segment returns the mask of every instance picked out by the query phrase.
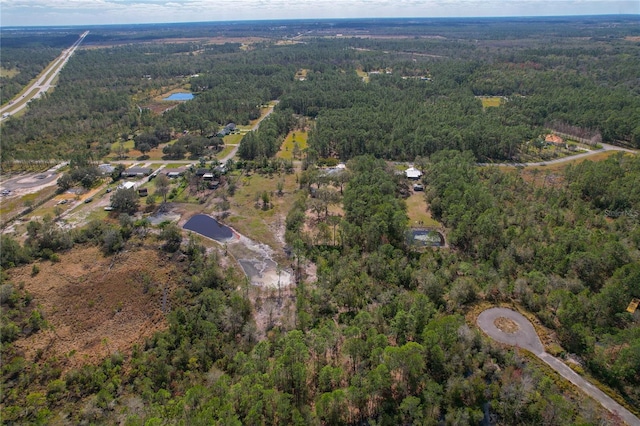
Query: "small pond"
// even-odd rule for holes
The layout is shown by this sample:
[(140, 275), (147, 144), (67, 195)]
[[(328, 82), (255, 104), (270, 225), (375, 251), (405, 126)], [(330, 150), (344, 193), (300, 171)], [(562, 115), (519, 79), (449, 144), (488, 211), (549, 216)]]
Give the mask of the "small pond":
[(410, 231), (410, 244), (417, 246), (441, 247), (445, 245), (445, 241), (444, 237), (440, 232), (433, 230), (418, 229), (414, 229)]
[(163, 98), (163, 100), (168, 101), (185, 101), (192, 100), (195, 96), (191, 93), (185, 92), (182, 92), (178, 93), (174, 93), (169, 96), (165, 98)]
[(198, 214), (190, 218), (183, 227), (185, 229), (190, 230), (217, 241), (223, 242), (233, 237), (233, 231), (228, 227), (221, 224), (211, 217), (203, 214)]

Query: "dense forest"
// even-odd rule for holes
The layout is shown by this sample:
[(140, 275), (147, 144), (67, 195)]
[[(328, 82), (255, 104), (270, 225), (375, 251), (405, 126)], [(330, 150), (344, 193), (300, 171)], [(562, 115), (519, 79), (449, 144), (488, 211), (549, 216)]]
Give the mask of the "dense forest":
[[(309, 134), (309, 147), (295, 164), (295, 190), (283, 221), (284, 239), (296, 281), (284, 296), (275, 290), (258, 302), (249, 297), (247, 280), (230, 265), (226, 247), (207, 247), (171, 223), (152, 224), (139, 213), (135, 191), (121, 214), (71, 230), (47, 216), (29, 221), (25, 238), (2, 235), (0, 257), (2, 417), (7, 424), (178, 424), (201, 425), (282, 424), (424, 425), (495, 424), (616, 424), (617, 420), (527, 353), (495, 344), (474, 326), (478, 310), (497, 305), (517, 307), (550, 333), (555, 355), (578, 360), (574, 368), (608, 387), (628, 407), (640, 407), (640, 324), (625, 308), (633, 298), (640, 298), (640, 158), (621, 152), (596, 161), (577, 162), (561, 170), (477, 166), (479, 162), (514, 160), (542, 148), (539, 137), (551, 129), (640, 149), (640, 31), (635, 18), (556, 19), (475, 21), (425, 20), (399, 28), (396, 21), (230, 25), (122, 28), (95, 28), (62, 71), (55, 90), (31, 104), (26, 114), (2, 122), (1, 157), (3, 168), (15, 160), (83, 158), (85, 163), (67, 176), (81, 182), (94, 159), (106, 157), (114, 142), (133, 138), (136, 147), (154, 148), (184, 134), (173, 146), (194, 154), (228, 122), (249, 126), (267, 102), (279, 100), (271, 115), (241, 139), (237, 162), (229, 162), (234, 185), (221, 189), (223, 202), (235, 205), (234, 190), (252, 175), (279, 180), (279, 168), (268, 168), (286, 135), (302, 123)], [(107, 358), (70, 367), (73, 354), (48, 358), (40, 351), (32, 359), (17, 342), (49, 329), (43, 308), (13, 275), (18, 270), (37, 276), (43, 263), (54, 265), (72, 252), (95, 247), (113, 264), (146, 250), (176, 270), (164, 328), (125, 351), (111, 351)], [(447, 248), (418, 250), (409, 243), (408, 186), (395, 161), (413, 162), (423, 170), (424, 199), (447, 237)], [(3, 32), (2, 65), (5, 69), (5, 33), (13, 67), (32, 75), (62, 48), (59, 44), (20, 45), (21, 33)], [(145, 106), (172, 89), (190, 89), (196, 97), (159, 115)], [(280, 308), (292, 304), (292, 318), (259, 326), (256, 314), (269, 297)], [(317, 165), (345, 161), (346, 171), (326, 175)], [(229, 38), (223, 44), (166, 39), (208, 36)], [(483, 107), (480, 96), (500, 97), (500, 106)], [(130, 291), (161, 292), (148, 282)], [(249, 45), (232, 37), (262, 37)], [(376, 29), (382, 37), (360, 37)]]
[[(336, 156), (343, 160), (367, 153), (381, 158), (409, 160), (446, 148), (473, 151), (477, 159), (516, 159), (550, 123), (561, 122), (598, 136), (600, 141), (640, 146), (638, 67), (638, 42), (623, 37), (636, 35), (637, 27), (622, 24), (607, 38), (594, 29), (587, 31), (581, 21), (564, 29), (570, 34), (555, 34), (547, 24), (535, 32), (531, 27), (505, 34), (497, 22), (481, 33), (474, 25), (466, 29), (475, 39), (461, 38), (459, 28), (423, 27), (425, 38), (327, 38), (310, 35), (301, 43), (280, 44), (265, 41), (243, 50), (240, 43), (210, 44), (204, 42), (127, 44), (80, 50), (62, 72), (55, 91), (32, 104), (26, 116), (13, 118), (2, 127), (2, 160), (27, 159), (32, 155), (61, 158), (68, 149), (89, 149), (99, 156), (124, 133), (134, 134), (158, 125), (168, 126), (178, 133), (184, 130), (209, 133), (230, 122), (247, 123), (258, 116), (258, 106), (270, 100), (281, 99), (280, 108), (317, 119), (310, 144), (322, 157)], [(198, 95), (195, 100), (158, 116), (137, 109), (164, 88), (186, 86)], [(3, 63), (10, 58), (12, 68), (23, 69), (40, 57), (51, 58), (50, 47), (34, 52), (3, 46)], [(483, 108), (478, 96), (502, 96), (505, 101), (500, 108)], [(112, 33), (95, 31), (85, 40), (89, 46)], [(23, 72), (2, 84), (21, 84), (33, 73)], [(305, 81), (293, 80), (294, 73), (299, 69), (308, 70)], [(21, 35), (8, 33), (2, 37), (10, 47)], [(368, 84), (356, 75), (356, 70), (373, 73)], [(433, 35), (437, 28), (443, 31), (439, 37)]]
[[(607, 418), (525, 357), (492, 344), (465, 321), (465, 315), (478, 301), (519, 303), (557, 333), (563, 348), (585, 360), (585, 368), (636, 406), (640, 381), (637, 370), (640, 348), (637, 323), (623, 310), (630, 297), (638, 297), (640, 235), (634, 216), (606, 220), (607, 210), (625, 208), (628, 213), (640, 209), (640, 199), (634, 185), (640, 171), (639, 160), (621, 155), (599, 163), (586, 162), (567, 171), (567, 181), (561, 186), (530, 186), (518, 171), (506, 173), (495, 168), (476, 168), (472, 152), (442, 151), (432, 156), (427, 167), (428, 195), (435, 213), (447, 225), (454, 250), (429, 250), (417, 254), (406, 244), (407, 212), (401, 195), (403, 182), (386, 163), (371, 156), (358, 157), (349, 162), (350, 177), (340, 201), (345, 209), (337, 240), (325, 245), (314, 244), (304, 230), (307, 191), (303, 191), (287, 217), (287, 238), (300, 256), (317, 264), (317, 283), (299, 282), (295, 293), (295, 318), (290, 326), (275, 325), (263, 340), (257, 339), (252, 306), (234, 273), (223, 269), (215, 251), (208, 254), (194, 239), (181, 243), (180, 231), (171, 224), (158, 233), (146, 233), (146, 223), (121, 215), (119, 226), (93, 222), (81, 230), (63, 231), (50, 221), (32, 223), (24, 246), (3, 235), (2, 268), (29, 262), (35, 257), (61, 257), (72, 245), (98, 244), (106, 254), (148, 245), (162, 251), (169, 263), (184, 255), (180, 296), (168, 317), (169, 327), (129, 353), (115, 352), (102, 363), (62, 372), (64, 358), (28, 365), (11, 344), (13, 340), (46, 327), (46, 319), (24, 291), (10, 281), (3, 284), (3, 419), (46, 423), (60, 414), (73, 423), (107, 423), (118, 421), (133, 425), (158, 422), (200, 424), (360, 424), (476, 424), (489, 415), (499, 424), (598, 424)], [(603, 176), (619, 176), (608, 184)], [(331, 182), (320, 188), (331, 191)]]

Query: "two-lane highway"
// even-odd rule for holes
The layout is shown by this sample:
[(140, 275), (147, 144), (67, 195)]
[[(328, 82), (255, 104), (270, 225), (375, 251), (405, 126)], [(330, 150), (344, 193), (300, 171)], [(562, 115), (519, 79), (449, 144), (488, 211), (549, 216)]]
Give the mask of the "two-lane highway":
[(41, 95), (50, 89), (55, 78), (84, 39), (88, 35), (89, 31), (85, 31), (80, 37), (72, 46), (65, 50), (46, 68), (42, 72), (23, 92), (7, 104), (0, 107), (1, 120), (3, 121), (18, 112), (27, 107), (29, 101), (39, 98)]

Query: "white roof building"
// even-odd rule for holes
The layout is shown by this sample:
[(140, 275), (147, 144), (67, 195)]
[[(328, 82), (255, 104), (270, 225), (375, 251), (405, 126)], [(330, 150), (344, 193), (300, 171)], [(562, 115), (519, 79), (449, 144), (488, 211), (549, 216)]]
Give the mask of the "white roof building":
[(405, 170), (406, 177), (410, 179), (418, 179), (422, 176), (422, 172), (420, 170), (416, 169), (412, 166)]

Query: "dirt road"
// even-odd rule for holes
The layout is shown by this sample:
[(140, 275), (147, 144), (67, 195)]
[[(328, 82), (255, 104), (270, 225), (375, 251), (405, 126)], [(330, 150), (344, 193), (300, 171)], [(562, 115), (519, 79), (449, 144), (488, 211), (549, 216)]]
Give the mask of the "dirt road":
[[(542, 344), (532, 324), (522, 315), (510, 309), (502, 308), (491, 308), (482, 312), (477, 319), (477, 325), (490, 337), (499, 342), (519, 347), (530, 351), (541, 360), (588, 395), (597, 401), (605, 408), (631, 426), (640, 426), (640, 419), (615, 401), (595, 386), (576, 373), (559, 359), (545, 352)], [(496, 321), (500, 318), (505, 318), (517, 324), (517, 330), (511, 333), (503, 331), (496, 326)]]

